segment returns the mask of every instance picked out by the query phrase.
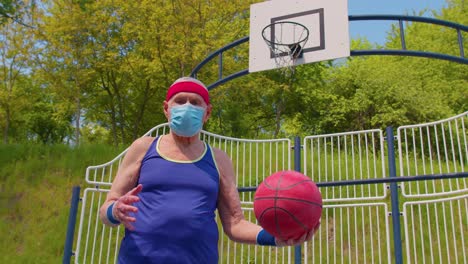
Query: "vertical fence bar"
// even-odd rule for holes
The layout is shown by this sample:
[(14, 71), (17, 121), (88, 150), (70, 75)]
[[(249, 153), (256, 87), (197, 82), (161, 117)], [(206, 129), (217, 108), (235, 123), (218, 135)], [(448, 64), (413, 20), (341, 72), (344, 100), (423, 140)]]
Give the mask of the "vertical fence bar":
[(404, 26), (403, 22), (400, 18), (399, 22), (400, 36), (400, 37), (402, 48), (402, 50), (406, 50), (406, 44), (405, 39)]
[(70, 207), (68, 223), (66, 238), (64, 249), (63, 262), (63, 264), (68, 264), (70, 263), (70, 259), (73, 254), (72, 248), (73, 246), (75, 228), (78, 206), (79, 201), (80, 187), (78, 186), (74, 186), (72, 190), (71, 207)]
[[(294, 169), (299, 172), (301, 172), (301, 142), (300, 137), (296, 136), (294, 142)], [(299, 246), (295, 246), (295, 264), (301, 264), (301, 245), (297, 245)]]
[(462, 58), (464, 58), (464, 54), (463, 39), (462, 33), (460, 29), (457, 29), (458, 43), (459, 44), (460, 56)]
[(219, 53), (218, 60), (218, 80), (223, 78), (223, 53), (221, 53), (223, 52)]
[[(394, 245), (395, 263), (398, 264), (403, 264), (402, 253), (402, 242), (401, 238), (400, 217), (399, 203), (398, 194), (398, 184), (395, 182), (390, 183), (391, 197), (392, 216), (394, 237), (393, 241)], [(396, 172), (395, 152), (394, 145), (394, 136), (392, 127), (387, 127), (386, 131), (387, 133), (388, 160), (389, 172), (389, 177), (397, 177)]]

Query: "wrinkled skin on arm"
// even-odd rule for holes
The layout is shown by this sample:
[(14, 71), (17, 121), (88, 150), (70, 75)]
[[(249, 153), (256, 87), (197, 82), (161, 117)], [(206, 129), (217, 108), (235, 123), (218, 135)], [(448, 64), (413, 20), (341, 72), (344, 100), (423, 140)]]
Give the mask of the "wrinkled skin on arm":
[(138, 179), (141, 162), (149, 147), (154, 139), (151, 137), (144, 137), (135, 140), (129, 148), (120, 166), (116, 176), (108, 193), (106, 200), (100, 209), (100, 218), (104, 224), (111, 226), (116, 226), (109, 221), (107, 217), (107, 210), (110, 205), (115, 202), (112, 212), (114, 218), (121, 222), (128, 229), (133, 230), (133, 226), (131, 223), (137, 220), (133, 217), (128, 216), (130, 212), (137, 212), (137, 208), (133, 204), (139, 201), (138, 193), (142, 190), (143, 186), (140, 184), (136, 186)]

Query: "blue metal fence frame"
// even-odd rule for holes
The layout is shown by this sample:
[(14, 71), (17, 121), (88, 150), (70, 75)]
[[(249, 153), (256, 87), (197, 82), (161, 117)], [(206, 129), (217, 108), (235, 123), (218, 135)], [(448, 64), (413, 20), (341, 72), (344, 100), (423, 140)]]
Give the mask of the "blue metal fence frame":
[[(394, 240), (393, 238), (394, 248), (395, 263), (399, 264), (403, 264), (402, 244), (401, 235), (400, 212), (399, 206), (398, 191), (398, 186), (396, 182), (390, 182), (391, 201), (392, 221)], [(396, 171), (395, 153), (394, 142), (393, 128), (388, 126), (386, 130), (387, 138), (388, 163), (389, 177), (392, 178), (397, 178)]]
[[(294, 170), (300, 172), (302, 171), (301, 164), (301, 148), (302, 150), (301, 142), (301, 138), (297, 136), (296, 136), (294, 141), (294, 145), (293, 150), (294, 148)], [(296, 264), (300, 264), (301, 262), (302, 247), (300, 246), (295, 246), (295, 262)]]
[(71, 258), (74, 254), (73, 249), (73, 245), (75, 229), (76, 222), (78, 210), (78, 206), (80, 199), (80, 187), (78, 186), (74, 186), (72, 190), (72, 195), (70, 205), (71, 203), (69, 214), (68, 224), (67, 228), (66, 239), (64, 249), (63, 261), (62, 259), (63, 264), (67, 264), (70, 263)]
[[(398, 21), (399, 25), (401, 50), (351, 50), (351, 56), (383, 55), (388, 55), (411, 56), (431, 58), (446, 60), (459, 63), (468, 64), (468, 59), (465, 58), (464, 51), (462, 31), (468, 32), (468, 26), (463, 25), (448, 21), (433, 18), (413, 16), (395, 15), (351, 15), (347, 18), (351, 21), (383, 20), (392, 21)], [(412, 22), (419, 22), (443, 26), (452, 28), (456, 30), (460, 56), (459, 57), (450, 55), (430, 52), (416, 51), (407, 50), (404, 26), (403, 21)]]

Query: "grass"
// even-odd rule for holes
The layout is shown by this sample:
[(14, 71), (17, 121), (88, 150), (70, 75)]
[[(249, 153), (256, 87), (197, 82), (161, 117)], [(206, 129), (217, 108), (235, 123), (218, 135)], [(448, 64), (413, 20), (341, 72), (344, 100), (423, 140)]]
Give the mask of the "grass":
[(83, 184), (84, 174), (86, 166), (112, 158), (122, 150), (113, 147), (98, 145), (91, 145), (72, 148), (62, 145), (51, 146), (30, 144), (17, 144), (13, 145), (0, 145), (0, 231), (2, 239), (0, 243), (0, 263), (58, 263), (62, 260), (72, 187), (76, 185)]

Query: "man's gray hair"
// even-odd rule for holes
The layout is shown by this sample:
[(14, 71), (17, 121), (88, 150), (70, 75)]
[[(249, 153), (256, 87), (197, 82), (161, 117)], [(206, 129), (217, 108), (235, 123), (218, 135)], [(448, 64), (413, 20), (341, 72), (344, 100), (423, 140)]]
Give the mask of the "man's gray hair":
[(208, 90), (208, 88), (199, 80), (192, 77), (182, 77), (178, 79), (171, 85), (171, 86), (177, 83), (182, 82), (192, 82), (196, 83), (200, 85), (206, 89)]

